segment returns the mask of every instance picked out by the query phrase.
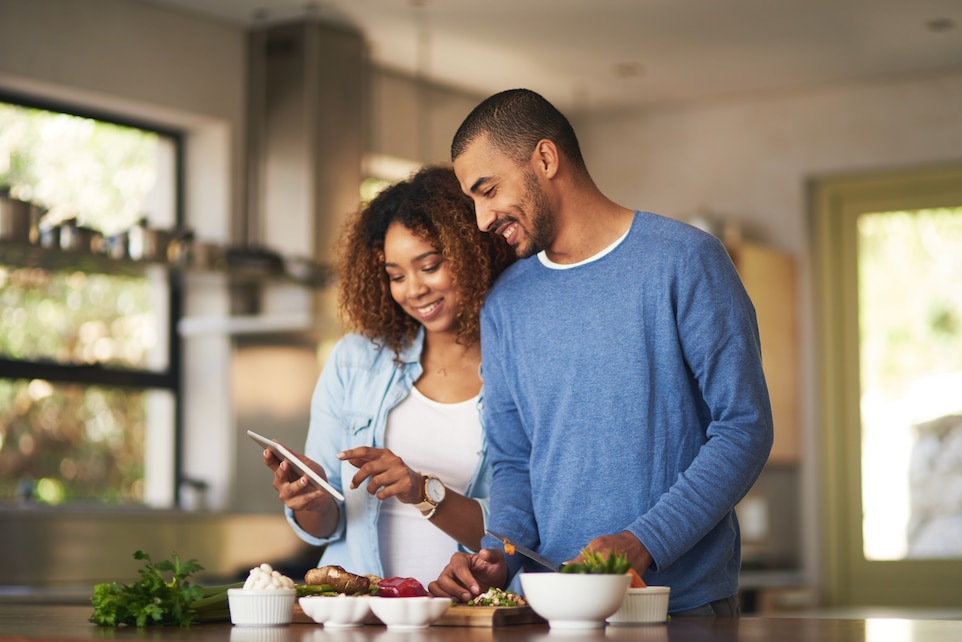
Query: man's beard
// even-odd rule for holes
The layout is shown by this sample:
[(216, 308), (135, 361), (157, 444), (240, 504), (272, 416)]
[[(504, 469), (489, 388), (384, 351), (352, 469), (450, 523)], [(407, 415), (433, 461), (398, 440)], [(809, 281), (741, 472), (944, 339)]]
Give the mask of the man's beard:
[(525, 244), (516, 246), (515, 251), (518, 258), (527, 258), (547, 249), (553, 238), (553, 215), (550, 205), (546, 196), (539, 186), (534, 171), (525, 171), (525, 191), (522, 204), (528, 211), (528, 221), (529, 227), (526, 231), (527, 240)]

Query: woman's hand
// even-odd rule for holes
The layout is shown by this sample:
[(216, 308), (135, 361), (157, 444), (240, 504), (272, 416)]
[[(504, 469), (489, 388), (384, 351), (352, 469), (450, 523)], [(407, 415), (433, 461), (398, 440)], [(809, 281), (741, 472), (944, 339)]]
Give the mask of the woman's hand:
[[(272, 485), (278, 493), (278, 497), (286, 506), (295, 511), (324, 511), (334, 506), (334, 499), (327, 493), (317, 488), (309, 482), (307, 476), (301, 475), (287, 462), (275, 456), (270, 449), (265, 449), (263, 456), (266, 465), (271, 468), (274, 474)], [(326, 480), (326, 473), (321, 465), (298, 453), (293, 453), (300, 461)]]
[(363, 446), (347, 450), (338, 454), (339, 459), (344, 460), (359, 469), (352, 479), (351, 488), (357, 488), (368, 479), (367, 492), (382, 500), (393, 496), (403, 503), (411, 504), (420, 502), (423, 498), (423, 476), (406, 465), (402, 459), (390, 450)]
[[(351, 480), (351, 488), (358, 488), (366, 482), (366, 489), (369, 494), (383, 500), (393, 496), (403, 503), (416, 504), (423, 501), (424, 477), (421, 473), (408, 467), (401, 458), (388, 449), (369, 447), (357, 447), (338, 453), (338, 457), (359, 469)], [(476, 499), (469, 498), (449, 488), (443, 503), (439, 505), (430, 522), (456, 540), (472, 550), (478, 550), (484, 531), (484, 520), (481, 505)], [(482, 571), (486, 570), (484, 564), (490, 560), (486, 555), (481, 557)]]

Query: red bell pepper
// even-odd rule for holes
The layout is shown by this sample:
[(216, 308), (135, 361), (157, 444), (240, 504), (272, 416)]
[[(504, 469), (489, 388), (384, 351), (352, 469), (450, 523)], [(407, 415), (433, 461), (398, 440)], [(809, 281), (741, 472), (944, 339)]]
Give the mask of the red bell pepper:
[(382, 597), (406, 597), (429, 596), (428, 592), (418, 580), (413, 578), (393, 577), (383, 579), (378, 582), (379, 594)]

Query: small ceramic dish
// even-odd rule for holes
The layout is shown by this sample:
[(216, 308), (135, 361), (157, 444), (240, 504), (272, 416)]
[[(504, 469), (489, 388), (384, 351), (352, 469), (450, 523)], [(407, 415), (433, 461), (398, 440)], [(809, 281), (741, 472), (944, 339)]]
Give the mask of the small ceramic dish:
[(371, 612), (370, 606), (371, 596), (351, 596), (342, 594), (338, 596), (326, 596), (318, 595), (301, 597), (298, 601), (301, 608), (307, 616), (316, 622), (328, 628), (350, 627), (363, 625)]
[(447, 598), (422, 596), (420, 597), (374, 597), (370, 599), (370, 607), (374, 615), (390, 629), (405, 630), (423, 629), (429, 626), (443, 615), (450, 608), (452, 601)]
[(296, 597), (296, 589), (251, 589), (233, 588), (228, 590), (228, 604), (232, 624), (240, 626), (274, 626), (291, 624), (293, 617), (293, 609)]
[(614, 614), (607, 618), (608, 623), (617, 625), (647, 623), (662, 623), (667, 621), (667, 617), (670, 588), (665, 586), (649, 586), (642, 588), (629, 588), (620, 608)]

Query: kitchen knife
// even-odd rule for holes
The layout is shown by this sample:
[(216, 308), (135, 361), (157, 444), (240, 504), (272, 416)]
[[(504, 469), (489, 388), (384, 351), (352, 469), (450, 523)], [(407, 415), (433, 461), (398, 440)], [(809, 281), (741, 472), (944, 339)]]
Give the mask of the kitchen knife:
[(488, 529), (486, 532), (502, 541), (507, 552), (509, 548), (513, 548), (517, 552), (537, 563), (555, 572), (560, 572), (561, 565), (553, 562), (549, 560), (530, 549), (522, 545), (514, 543), (508, 538)]

